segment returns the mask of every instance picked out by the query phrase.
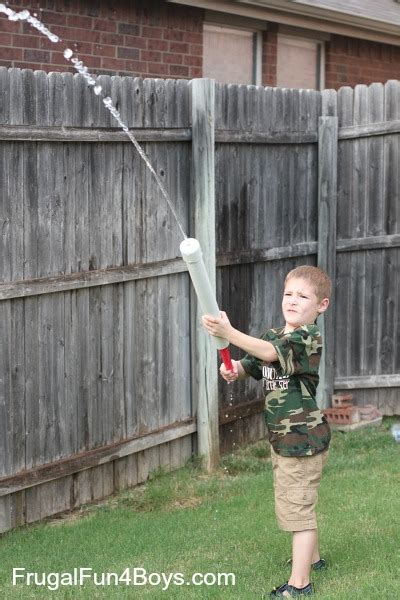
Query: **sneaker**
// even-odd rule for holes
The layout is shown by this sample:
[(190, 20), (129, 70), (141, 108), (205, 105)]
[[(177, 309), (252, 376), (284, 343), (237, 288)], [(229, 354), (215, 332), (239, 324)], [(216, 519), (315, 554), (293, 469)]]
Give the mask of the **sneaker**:
[[(325, 559), (320, 558), (320, 560), (319, 560), (314, 563), (312, 563), (311, 568), (314, 570), (323, 570), (327, 568), (326, 562)], [(285, 564), (288, 566), (291, 566), (292, 564), (292, 560), (291, 558), (287, 560)]]
[(272, 590), (270, 594), (270, 598), (283, 597), (287, 597), (283, 592), (288, 592), (290, 598), (294, 598), (299, 596), (312, 595), (313, 593), (313, 587), (311, 583), (306, 586), (302, 588), (298, 588), (289, 584), (286, 582), (279, 587)]

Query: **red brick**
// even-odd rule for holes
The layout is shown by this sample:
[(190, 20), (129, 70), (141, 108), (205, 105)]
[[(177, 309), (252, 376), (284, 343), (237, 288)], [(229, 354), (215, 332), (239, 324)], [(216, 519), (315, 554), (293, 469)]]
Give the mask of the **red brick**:
[(169, 48), (170, 52), (175, 52), (187, 54), (189, 51), (189, 45), (185, 43), (175, 42), (170, 42), (170, 46)]
[[(8, 44), (18, 47), (27, 48), (40, 48), (40, 38), (36, 36), (24, 35), (14, 35), (12, 38), (12, 43)], [(0, 44), (1, 42), (1, 34), (0, 36)]]
[[(55, 64), (62, 64), (66, 65), (71, 64), (65, 58), (62, 51), (53, 51), (51, 54), (51, 62)], [(95, 63), (91, 62), (94, 57), (96, 61), (100, 58), (91, 56), (93, 55), (85, 55), (80, 53), (76, 56), (81, 60), (82, 60), (87, 67), (94, 66)], [(98, 63), (96, 66), (100, 66)], [(90, 59), (88, 62), (88, 58)]]
[(32, 30), (32, 28), (26, 23), (18, 22), (20, 23), (12, 22), (7, 19), (2, 15), (1, 18), (1, 28), (2, 32), (18, 33), (22, 33), (24, 29), (24, 26), (26, 26), (29, 34)]
[[(79, 13), (80, 5), (81, 4), (80, 0), (64, 0), (66, 9), (70, 14), (77, 14)], [(60, 4), (54, 0), (51, 2), (48, 1), (48, 5), (54, 4)], [(38, 7), (42, 1), (43, 0), (37, 0), (38, 2)], [(82, 5), (85, 6), (85, 2), (82, 2)], [(93, 3), (96, 4), (96, 2)]]
[(189, 66), (200, 67), (202, 66), (202, 57), (194, 56), (186, 55), (188, 56), (184, 56), (184, 64)]
[(162, 28), (156, 27), (143, 26), (142, 29), (142, 36), (147, 38), (154, 39), (162, 39), (164, 30)]
[[(49, 72), (49, 65), (47, 64), (33, 63), (28, 63), (22, 62), (19, 66), (23, 69), (30, 69), (34, 71), (37, 70), (42, 70), (48, 72)], [(60, 67), (57, 67), (58, 71), (60, 71)]]
[(180, 54), (163, 53), (163, 62), (169, 64), (182, 64), (183, 60), (183, 56)]
[(191, 45), (190, 48), (190, 53), (191, 55), (202, 56), (203, 54), (203, 46), (197, 45)]
[(93, 25), (93, 19), (90, 17), (72, 15), (68, 15), (67, 22), (68, 26), (73, 27), (81, 28), (92, 29)]
[(164, 36), (163, 34), (164, 39), (169, 40), (182, 42), (183, 41), (184, 33), (185, 32), (173, 29), (165, 29), (164, 32)]
[(121, 69), (125, 70), (126, 66), (126, 61), (122, 59), (111, 58), (107, 57), (101, 57), (101, 68), (106, 69), (108, 69), (112, 71), (117, 71)]
[(119, 23), (118, 26), (118, 33), (122, 34), (126, 34), (136, 36), (140, 35), (140, 26), (136, 24), (123, 23)]
[(98, 17), (100, 13), (101, 5), (101, 0), (90, 0), (90, 2), (86, 3), (81, 2), (80, 9), (80, 13), (84, 14), (88, 14), (90, 16), (94, 17)]
[[(98, 0), (101, 2), (103, 14), (109, 17), (114, 18), (120, 21), (128, 23), (134, 23), (138, 21), (138, 6), (137, 8), (138, 0), (131, 1), (117, 2), (110, 2), (106, 3), (102, 0)], [(108, 4), (108, 10), (103, 6)]]
[(190, 77), (193, 78), (201, 78), (203, 75), (202, 68), (191, 68), (190, 71)]
[(22, 38), (27, 37), (29, 36), (11, 36), (11, 34), (0, 32), (0, 45), (9, 46), (16, 45), (20, 45), (24, 46), (23, 42), (21, 45), (17, 40), (17, 42), (13, 42), (13, 41), (16, 37), (18, 38)]
[[(80, 54), (92, 54), (93, 45), (91, 43), (79, 42), (78, 43), (73, 41), (74, 40), (64, 40), (64, 41), (73, 52), (79, 55)], [(52, 43), (51, 50), (52, 48), (53, 50), (54, 46)]]
[(203, 42), (203, 37), (202, 33), (192, 32), (184, 32), (183, 39), (182, 41), (187, 42), (193, 44), (202, 44)]
[(93, 29), (96, 30), (112, 33), (116, 33), (117, 29), (117, 25), (115, 21), (108, 19), (94, 19), (93, 24)]
[[(104, 18), (115, 20), (116, 18), (117, 20), (120, 15), (120, 11), (117, 12), (115, 8), (115, 2), (100, 2), (99, 10), (97, 16)], [(121, 4), (121, 9), (122, 7), (122, 2)]]
[[(65, 13), (49, 11), (44, 10), (38, 17), (46, 26), (53, 25), (65, 25), (67, 21), (67, 16)], [(56, 33), (58, 32), (53, 32)]]
[(99, 45), (95, 44), (93, 47), (93, 52), (95, 55), (111, 57), (115, 57), (116, 55), (116, 47), (114, 46)]
[(147, 68), (147, 63), (140, 61), (138, 61), (126, 60), (126, 69), (134, 73), (141, 73), (146, 72)]
[(170, 75), (177, 77), (177, 76), (184, 77), (188, 77), (189, 73), (189, 71), (188, 67), (184, 66), (174, 65), (170, 65), (169, 70)]
[(359, 409), (360, 415), (362, 420), (370, 420), (380, 415), (378, 409), (373, 405), (369, 404), (364, 406), (360, 406)]
[(119, 47), (117, 50), (117, 54), (118, 58), (137, 60), (139, 59), (139, 55), (140, 53), (138, 49), (134, 48), (129, 48)]
[(147, 49), (148, 47), (148, 42), (151, 41), (141, 37), (137, 37), (125, 35), (124, 38), (124, 43), (119, 45), (136, 48), (143, 49)]
[(161, 27), (165, 25), (165, 15), (153, 10), (149, 9), (146, 7), (141, 6), (138, 10), (137, 18), (145, 25), (150, 26)]
[(332, 395), (332, 407), (336, 408), (337, 407), (343, 407), (350, 406), (352, 405), (353, 395), (351, 394), (336, 394)]
[(161, 62), (162, 58), (162, 56), (161, 52), (152, 51), (142, 50), (140, 54), (141, 61)]
[(101, 66), (101, 60), (102, 60), (100, 56), (86, 55), (82, 55), (84, 56), (80, 56), (81, 59), (85, 65), (91, 69), (95, 69)]
[[(79, 54), (78, 57), (84, 64), (89, 70), (98, 68), (101, 64), (101, 57), (90, 55)], [(65, 59), (62, 52), (52, 52), (51, 57), (51, 61), (53, 64), (70, 65), (71, 63)], [(75, 72), (77, 70), (71, 65)]]
[(356, 423), (360, 421), (360, 415), (357, 407), (349, 407), (347, 408), (338, 408), (324, 409), (323, 412), (329, 422), (335, 424), (347, 424)]
[(109, 33), (105, 32), (101, 32), (100, 36), (100, 40), (97, 43), (108, 45), (120, 46), (124, 45), (124, 36), (122, 35)]
[(88, 42), (101, 43), (101, 36), (106, 35), (111, 35), (92, 30), (87, 30), (78, 28), (74, 28), (60, 27), (56, 33), (64, 39), (72, 39), (76, 41), (84, 41)]
[(23, 50), (14, 48), (0, 47), (0, 59), (4, 59), (9, 60), (18, 61), (22, 60), (22, 51)]
[(162, 64), (149, 63), (148, 66), (148, 73), (149, 71), (151, 77), (168, 75), (169, 71), (168, 65)]
[(63, 52), (52, 52), (51, 55), (50, 62), (54, 64), (67, 66), (69, 64), (68, 62), (64, 57)]
[(163, 51), (168, 50), (168, 42), (163, 40), (153, 39), (148, 39), (147, 42), (147, 48), (150, 50), (154, 50)]
[(28, 50), (24, 50), (24, 60), (28, 61), (46, 63), (50, 62), (50, 52), (48, 52), (44, 50), (26, 49)]

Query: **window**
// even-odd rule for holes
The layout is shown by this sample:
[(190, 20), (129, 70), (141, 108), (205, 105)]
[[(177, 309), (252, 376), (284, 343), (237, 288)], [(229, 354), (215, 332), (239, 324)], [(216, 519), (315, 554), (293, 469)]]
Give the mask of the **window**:
[(203, 68), (203, 76), (211, 78), (221, 83), (254, 84), (261, 84), (261, 34), (257, 31), (221, 25), (204, 24), (204, 33)]
[(294, 88), (315, 89), (319, 90), (324, 88), (324, 42), (305, 38), (300, 38), (278, 34), (277, 62), (277, 87)]

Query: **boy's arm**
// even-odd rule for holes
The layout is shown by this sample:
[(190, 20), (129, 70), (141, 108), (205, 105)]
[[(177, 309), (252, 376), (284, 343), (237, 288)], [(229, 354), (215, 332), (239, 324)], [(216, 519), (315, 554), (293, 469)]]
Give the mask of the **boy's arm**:
[(237, 365), (238, 377), (239, 380), (245, 379), (251, 376), (245, 371), (245, 370), (241, 362), (237, 360), (236, 365)]
[(265, 362), (273, 362), (279, 359), (274, 346), (270, 342), (247, 335), (232, 327), (225, 312), (221, 312), (220, 318), (213, 317), (209, 315), (203, 316), (203, 323), (208, 332), (212, 335), (221, 337), (255, 357), (260, 359)]
[(232, 327), (227, 338), (225, 334), (220, 337), (225, 337), (229, 342), (255, 357), (260, 359), (264, 362), (273, 362), (279, 359), (274, 346), (270, 342), (247, 335)]

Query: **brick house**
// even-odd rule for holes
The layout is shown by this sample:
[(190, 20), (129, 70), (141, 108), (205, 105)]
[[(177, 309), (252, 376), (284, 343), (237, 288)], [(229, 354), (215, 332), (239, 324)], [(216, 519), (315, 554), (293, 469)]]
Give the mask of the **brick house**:
[(118, 0), (111, 2), (95, 0), (15, 0), (9, 3), (15, 11), (27, 8), (37, 15), (51, 30), (63, 39), (63, 45), (55, 46), (25, 23), (8, 21), (4, 15), (0, 15), (0, 66), (60, 71), (72, 70), (63, 57), (63, 49), (68, 46), (77, 51), (80, 57), (93, 73), (102, 73), (148, 77), (181, 78), (211, 77), (224, 82), (321, 89), (400, 78), (400, 0), (277, 0)]

